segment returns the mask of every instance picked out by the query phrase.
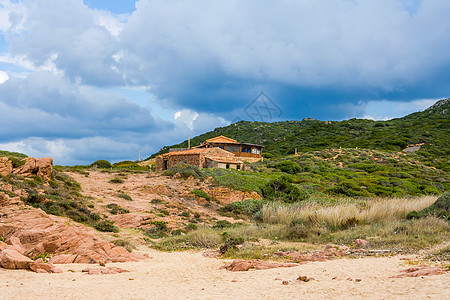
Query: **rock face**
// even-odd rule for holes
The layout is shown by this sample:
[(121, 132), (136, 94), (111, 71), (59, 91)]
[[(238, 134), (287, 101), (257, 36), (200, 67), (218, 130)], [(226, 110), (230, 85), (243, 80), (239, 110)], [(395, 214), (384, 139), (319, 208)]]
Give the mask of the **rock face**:
[(24, 159), (26, 162), (24, 165), (14, 169), (12, 173), (17, 174), (23, 176), (29, 176), (38, 175), (43, 179), (47, 181), (51, 179), (53, 164), (53, 158), (39, 158), (39, 159), (28, 157)]
[(13, 168), (12, 162), (9, 158), (5, 157), (0, 157), (0, 175), (5, 176), (11, 174), (15, 174), (20, 175), (25, 177), (30, 176), (37, 175), (46, 181), (50, 180), (52, 175), (53, 163), (53, 158), (48, 157), (46, 158), (37, 158), (39, 159), (28, 157), (23, 159), (25, 162), (25, 164), (17, 168)]
[(29, 258), (23, 255), (16, 250), (8, 248), (0, 252), (0, 266), (7, 269), (30, 269), (30, 264), (34, 262)]
[(0, 157), (0, 175), (2, 176), (6, 176), (12, 173), (13, 169), (12, 162), (6, 157)]
[[(28, 269), (32, 258), (48, 253), (50, 258), (50, 263), (87, 263), (136, 261), (144, 257), (130, 253), (123, 248), (96, 237), (93, 229), (80, 224), (73, 224), (73, 226), (63, 225), (68, 219), (60, 218), (56, 223), (52, 218), (57, 219), (58, 217), (51, 217), (41, 210), (24, 205), (18, 198), (9, 199), (6, 195), (0, 195), (3, 199), (1, 207), (2, 216), (0, 220), (0, 236), (4, 238), (6, 243), (0, 244), (0, 249), (6, 248), (0, 252), (0, 265), (5, 268), (19, 268)], [(44, 268), (42, 264), (34, 268), (53, 272), (49, 266)]]

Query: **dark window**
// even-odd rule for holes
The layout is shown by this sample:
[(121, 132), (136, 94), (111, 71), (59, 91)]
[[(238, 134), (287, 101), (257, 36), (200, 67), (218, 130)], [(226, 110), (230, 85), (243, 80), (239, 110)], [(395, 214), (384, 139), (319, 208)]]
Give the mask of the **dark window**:
[(226, 146), (225, 149), (226, 151), (233, 152), (232, 146)]
[(240, 170), (240, 165), (238, 165), (236, 166), (237, 170)]
[(232, 148), (232, 152), (234, 152), (238, 153), (239, 151), (239, 146), (233, 146)]
[(226, 169), (229, 169), (230, 165), (228, 164), (226, 164)]

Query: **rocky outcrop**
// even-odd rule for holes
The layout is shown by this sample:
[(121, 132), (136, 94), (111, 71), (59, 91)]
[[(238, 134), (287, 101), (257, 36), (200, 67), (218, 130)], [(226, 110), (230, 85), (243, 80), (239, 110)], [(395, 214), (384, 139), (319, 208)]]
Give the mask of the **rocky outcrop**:
[(6, 157), (0, 157), (0, 175), (2, 176), (6, 176), (12, 173), (13, 169), (13, 166), (11, 161)]
[(11, 160), (7, 157), (0, 157), (0, 175), (6, 176), (10, 174), (15, 174), (20, 175), (26, 177), (35, 175), (39, 176), (46, 181), (50, 180), (52, 175), (53, 163), (53, 158), (48, 157), (46, 158), (37, 158), (39, 159), (28, 157), (21, 160), (25, 162), (23, 165), (14, 168)]
[(420, 265), (415, 267), (411, 267), (401, 271), (401, 274), (400, 274), (396, 276), (389, 277), (392, 278), (415, 277), (420, 277), (434, 275), (439, 275), (448, 272), (448, 269), (445, 269), (439, 266), (434, 266)]
[(29, 258), (18, 252), (17, 250), (9, 248), (5, 248), (7, 249), (1, 251), (0, 254), (0, 266), (7, 269), (30, 269), (30, 264), (34, 262)]
[(221, 269), (224, 269), (235, 272), (238, 271), (247, 271), (251, 269), (262, 270), (274, 268), (287, 267), (294, 267), (298, 266), (298, 264), (292, 263), (284, 263), (270, 262), (257, 259), (251, 260), (242, 260), (236, 259), (238, 260), (235, 260), (231, 263), (221, 267)]
[[(0, 265), (5, 268), (13, 268), (30, 269), (31, 258), (49, 254), (50, 263), (96, 263), (136, 261), (144, 257), (130, 253), (124, 248), (108, 242), (96, 236), (94, 230), (83, 225), (74, 223), (70, 226), (66, 225), (67, 219), (59, 217), (51, 217), (41, 210), (24, 205), (18, 198), (9, 199), (6, 195), (0, 193), (0, 198), (3, 198), (0, 221), (0, 235), (6, 242), (0, 244), (0, 249), (5, 248), (0, 253)], [(52, 272), (51, 264), (44, 267), (42, 264), (33, 268)]]
[(29, 176), (38, 175), (43, 179), (47, 181), (51, 179), (53, 164), (53, 158), (48, 157), (46, 158), (39, 158), (39, 159), (28, 157), (23, 160), (25, 160), (25, 164), (17, 168), (13, 169), (12, 173), (20, 175), (25, 177)]

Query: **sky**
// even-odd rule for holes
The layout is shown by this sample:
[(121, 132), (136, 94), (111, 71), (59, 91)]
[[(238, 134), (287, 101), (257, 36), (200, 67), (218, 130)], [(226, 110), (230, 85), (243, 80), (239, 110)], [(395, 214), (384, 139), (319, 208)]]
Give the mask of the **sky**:
[(439, 100), (450, 96), (450, 0), (382, 0), (374, 1), (352, 0), (250, 0), (244, 1), (182, 0), (13, 0), (0, 0), (0, 149), (21, 152), (34, 157), (53, 157), (56, 165), (88, 164), (98, 159), (106, 159), (112, 162), (138, 159), (147, 157), (166, 145), (174, 144), (196, 135), (242, 120), (270, 122), (308, 118), (323, 120), (341, 120), (352, 118), (387, 120), (423, 110)]

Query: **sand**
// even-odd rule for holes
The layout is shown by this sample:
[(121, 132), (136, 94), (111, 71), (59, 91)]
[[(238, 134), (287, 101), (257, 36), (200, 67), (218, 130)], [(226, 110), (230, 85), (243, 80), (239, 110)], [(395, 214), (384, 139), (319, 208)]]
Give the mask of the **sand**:
[[(111, 275), (87, 275), (80, 271), (87, 267), (100, 267), (96, 265), (73, 264), (57, 266), (65, 271), (61, 274), (37, 274), (29, 271), (0, 269), (0, 299), (331, 299), (450, 299), (450, 273), (441, 275), (412, 278), (388, 278), (399, 274), (400, 270), (410, 267), (399, 256), (391, 257), (352, 259), (346, 258), (323, 262), (311, 262), (297, 267), (241, 272), (232, 272), (218, 269), (229, 261), (206, 257), (197, 252), (182, 252), (166, 253), (149, 250), (147, 252), (152, 258), (140, 262), (107, 264), (127, 269), (131, 272)], [(316, 278), (308, 283), (295, 280), (300, 274)], [(289, 285), (283, 285), (282, 280), (289, 281)], [(355, 279), (362, 279), (358, 283)]]

